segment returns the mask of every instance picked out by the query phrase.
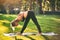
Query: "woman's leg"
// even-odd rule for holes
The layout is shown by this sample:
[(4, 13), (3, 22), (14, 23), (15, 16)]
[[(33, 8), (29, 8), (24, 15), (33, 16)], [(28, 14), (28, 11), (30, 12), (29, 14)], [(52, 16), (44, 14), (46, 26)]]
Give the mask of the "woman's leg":
[(39, 25), (37, 20), (33, 11), (31, 11), (31, 18), (37, 27), (39, 33), (41, 33), (41, 30), (40, 25)]
[(26, 20), (25, 18), (25, 21), (23, 27), (20, 34), (22, 34), (27, 26), (30, 19), (30, 17), (28, 13)]

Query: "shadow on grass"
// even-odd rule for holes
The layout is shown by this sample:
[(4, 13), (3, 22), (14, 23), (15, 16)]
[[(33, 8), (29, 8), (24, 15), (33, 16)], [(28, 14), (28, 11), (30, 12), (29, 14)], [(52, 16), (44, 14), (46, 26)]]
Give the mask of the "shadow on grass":
[(46, 40), (60, 40), (60, 35), (56, 35), (52, 36), (42, 36), (46, 38)]
[(2, 20), (6, 19), (6, 16), (2, 15), (0, 15), (0, 20)]
[[(23, 37), (26, 37), (30, 39), (31, 40), (36, 40), (31, 37), (26, 35)], [(15, 36), (15, 40), (24, 40), (22, 39), (17, 39)]]
[[(31, 37), (26, 35), (25, 37), (26, 37), (32, 40), (36, 40)], [(50, 39), (46, 36), (42, 35), (45, 39), (45, 40), (49, 40)]]
[(15, 35), (15, 40), (24, 40), (22, 39), (17, 39)]
[(5, 17), (7, 16), (1, 15), (0, 16), (0, 20), (7, 20), (11, 22), (14, 18), (15, 20), (15, 17), (11, 16)]
[(10, 21), (10, 22), (14, 19), (16, 18), (12, 16), (8, 16), (10, 17), (6, 17), (6, 20)]
[(24, 40), (22, 39), (15, 39), (18, 40)]
[(9, 29), (9, 32), (7, 33), (13, 32), (12, 28), (10, 27), (10, 23), (3, 22), (3, 24), (1, 24)]
[(10, 27), (10, 23), (2, 22), (3, 24), (2, 23), (3, 26)]
[(42, 36), (46, 39), (44, 40), (49, 40), (49, 38), (47, 36), (43, 35)]
[[(25, 35), (25, 37), (29, 38), (31, 40), (37, 40), (29, 36)], [(46, 36), (42, 35), (45, 39), (45, 40), (49, 40), (50, 39)], [(14, 38), (17, 40), (24, 40), (22, 39), (18, 39)]]
[(35, 39), (29, 36), (26, 35), (24, 36), (32, 40), (36, 40)]
[(54, 15), (53, 14), (54, 18), (60, 19), (60, 15)]

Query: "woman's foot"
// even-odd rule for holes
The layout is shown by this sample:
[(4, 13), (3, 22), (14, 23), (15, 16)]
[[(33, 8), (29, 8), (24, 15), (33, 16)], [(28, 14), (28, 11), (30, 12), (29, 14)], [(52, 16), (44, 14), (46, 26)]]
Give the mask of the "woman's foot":
[(35, 34), (38, 36), (39, 36), (42, 34), (40, 33)]
[(18, 32), (17, 31), (16, 35), (22, 35), (22, 33)]

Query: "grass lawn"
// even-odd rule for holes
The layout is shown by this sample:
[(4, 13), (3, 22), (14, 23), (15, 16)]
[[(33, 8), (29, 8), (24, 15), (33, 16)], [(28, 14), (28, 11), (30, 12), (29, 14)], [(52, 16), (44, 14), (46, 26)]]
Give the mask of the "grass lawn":
[[(54, 32), (58, 34), (60, 34), (59, 30), (60, 32), (60, 15), (37, 15), (36, 17), (38, 21), (39, 25), (40, 24), (42, 32)], [(2, 34), (5, 33), (12, 32), (10, 25), (10, 22), (16, 18), (18, 16), (14, 15), (10, 15), (4, 14), (0, 14), (0, 40), (11, 40), (15, 39), (11, 37), (7, 37)], [(28, 36), (17, 36), (19, 35), (15, 36), (18, 38), (16, 39), (25, 40), (45, 40), (45, 37), (41, 36), (32, 36), (34, 35), (30, 36), (32, 35)], [(32, 21), (31, 19), (25, 31), (23, 32), (37, 32), (37, 30), (36, 26)], [(15, 32), (19, 32), (21, 29), (23, 25), (23, 22), (19, 22), (19, 24), (16, 28)], [(52, 37), (47, 37), (50, 38)]]

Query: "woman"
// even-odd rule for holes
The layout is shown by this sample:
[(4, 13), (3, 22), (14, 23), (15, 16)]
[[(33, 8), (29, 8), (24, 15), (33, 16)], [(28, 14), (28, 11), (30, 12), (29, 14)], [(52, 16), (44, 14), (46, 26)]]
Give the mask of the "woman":
[(40, 33), (41, 35), (41, 30), (40, 26), (37, 21), (37, 20), (33, 11), (22, 11), (24, 12), (20, 12), (15, 20), (11, 23), (13, 27), (14, 26), (17, 26), (19, 21), (24, 20), (24, 24), (22, 29), (20, 33), (21, 34), (22, 34), (27, 26), (28, 23), (30, 19), (31, 18), (33, 22), (34, 22), (37, 27), (39, 35)]

